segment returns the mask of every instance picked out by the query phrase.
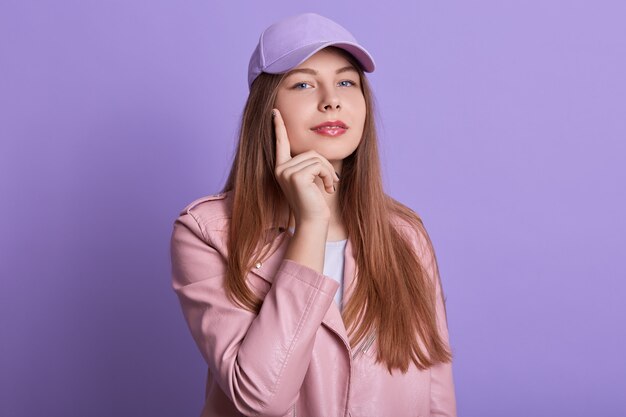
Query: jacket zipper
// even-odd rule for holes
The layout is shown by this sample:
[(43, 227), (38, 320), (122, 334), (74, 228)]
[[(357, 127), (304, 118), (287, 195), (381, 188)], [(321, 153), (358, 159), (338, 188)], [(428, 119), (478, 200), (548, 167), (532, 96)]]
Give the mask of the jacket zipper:
[(294, 404), (292, 416), (294, 417), (298, 416), (296, 414), (296, 404)]
[[(372, 332), (357, 348), (353, 353), (350, 358), (350, 362), (355, 359), (358, 355), (363, 353), (367, 351), (370, 347), (376, 337), (376, 332)], [(346, 404), (345, 414), (349, 417), (353, 416), (352, 415), (348, 408), (348, 404)], [(350, 388), (350, 379), (351, 375), (349, 375), (348, 380), (348, 388), (347, 399), (349, 398)], [(352, 369), (352, 363), (350, 363), (350, 369)], [(295, 408), (294, 410), (294, 417), (295, 415)]]

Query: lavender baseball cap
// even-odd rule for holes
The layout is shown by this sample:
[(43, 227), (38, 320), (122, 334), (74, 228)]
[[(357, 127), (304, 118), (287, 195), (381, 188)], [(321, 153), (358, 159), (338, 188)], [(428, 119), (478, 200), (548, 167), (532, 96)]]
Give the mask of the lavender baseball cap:
[(283, 73), (297, 66), (323, 48), (333, 46), (340, 48), (350, 53), (360, 64), (365, 72), (373, 72), (375, 68), (374, 60), (365, 48), (359, 45), (351, 33), (335, 22), (327, 18), (314, 13), (305, 13), (284, 19), (273, 24), (262, 32), (258, 44), (251, 57), (248, 69), (248, 82), (249, 88), (259, 74), (263, 72), (274, 74)]

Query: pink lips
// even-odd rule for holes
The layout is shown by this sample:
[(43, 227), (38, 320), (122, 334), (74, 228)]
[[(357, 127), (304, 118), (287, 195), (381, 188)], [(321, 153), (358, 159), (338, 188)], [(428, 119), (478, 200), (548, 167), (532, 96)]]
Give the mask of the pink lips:
[(348, 127), (346, 124), (339, 120), (334, 121), (328, 121), (311, 128), (311, 130), (318, 134), (326, 136), (335, 137), (343, 134), (347, 131)]

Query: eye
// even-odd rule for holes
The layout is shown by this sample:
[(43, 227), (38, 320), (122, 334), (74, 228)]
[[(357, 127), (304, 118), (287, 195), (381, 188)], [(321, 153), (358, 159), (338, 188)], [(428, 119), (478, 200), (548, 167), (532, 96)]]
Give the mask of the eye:
[(339, 82), (339, 85), (343, 87), (347, 87), (356, 85), (356, 83), (350, 80), (344, 80)]
[(306, 82), (299, 82), (292, 86), (293, 89), (304, 89), (308, 88), (305, 86), (310, 86), (310, 84)]

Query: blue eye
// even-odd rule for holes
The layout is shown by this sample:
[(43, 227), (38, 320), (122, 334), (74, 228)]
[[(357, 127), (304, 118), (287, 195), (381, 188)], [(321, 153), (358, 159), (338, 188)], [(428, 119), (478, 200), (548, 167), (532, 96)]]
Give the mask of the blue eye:
[(306, 89), (306, 87), (300, 87), (304, 85), (305, 86), (309, 85), (308, 83), (304, 82), (300, 82), (296, 84), (291, 88), (298, 89)]
[[(340, 86), (352, 86), (356, 84), (353, 81), (349, 80), (339, 81)], [(349, 83), (349, 85), (343, 84), (344, 83)]]

